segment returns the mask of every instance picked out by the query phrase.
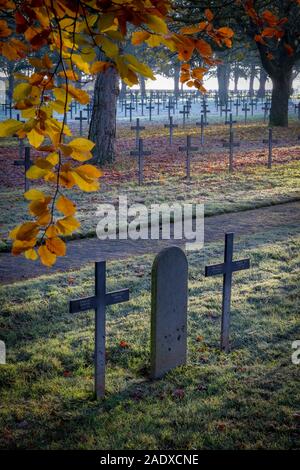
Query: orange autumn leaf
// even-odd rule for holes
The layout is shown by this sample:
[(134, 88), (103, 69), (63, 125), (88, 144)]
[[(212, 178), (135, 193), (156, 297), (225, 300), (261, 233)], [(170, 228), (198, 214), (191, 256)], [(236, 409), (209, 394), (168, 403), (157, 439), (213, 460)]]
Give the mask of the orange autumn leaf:
[(66, 252), (66, 245), (64, 241), (57, 237), (56, 238), (54, 237), (55, 238), (50, 238), (46, 240), (46, 246), (50, 252), (56, 255), (57, 256), (65, 256)]
[(48, 267), (51, 267), (56, 261), (56, 255), (50, 251), (49, 250), (46, 245), (43, 245), (38, 248), (38, 253), (40, 257), (42, 264), (43, 264)]
[(66, 216), (74, 215), (74, 214), (76, 211), (76, 206), (71, 200), (66, 197), (62, 195), (62, 196), (59, 197), (56, 204), (57, 209), (61, 212)]

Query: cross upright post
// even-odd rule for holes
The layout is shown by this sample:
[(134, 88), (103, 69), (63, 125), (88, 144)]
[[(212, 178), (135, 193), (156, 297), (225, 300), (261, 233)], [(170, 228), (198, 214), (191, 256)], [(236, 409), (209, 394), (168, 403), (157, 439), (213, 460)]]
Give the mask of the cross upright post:
[(169, 144), (172, 145), (173, 141), (173, 129), (178, 127), (178, 125), (173, 123), (173, 116), (169, 116), (169, 124), (165, 124), (164, 127), (169, 129)]
[(133, 107), (131, 100), (129, 104), (129, 105), (126, 106), (126, 109), (129, 110), (129, 117), (131, 123), (132, 121), (132, 111), (135, 109), (134, 106)]
[(183, 110), (179, 111), (179, 113), (183, 115), (183, 127), (185, 127), (186, 120), (186, 116), (190, 115), (189, 114), (189, 110), (187, 106), (188, 105), (183, 105)]
[(140, 131), (145, 129), (145, 127), (144, 126), (140, 126), (140, 120), (138, 117), (136, 120), (136, 126), (131, 126), (131, 130), (135, 130), (136, 132), (136, 148), (138, 148), (140, 136)]
[(268, 139), (264, 139), (263, 142), (264, 144), (268, 144), (268, 165), (267, 163), (268, 169), (270, 169), (272, 168), (272, 162), (273, 144), (279, 143), (278, 142), (278, 140), (274, 140), (273, 137), (273, 130), (271, 127), (269, 128)]
[(69, 304), (69, 313), (76, 313), (88, 310), (95, 310), (95, 327), (94, 350), (94, 354), (95, 372), (94, 377), (96, 398), (99, 399), (105, 395), (105, 376), (106, 362), (105, 358), (106, 348), (106, 306), (124, 302), (129, 300), (129, 290), (125, 289), (108, 293), (106, 291), (106, 261), (95, 262), (95, 295), (90, 297), (84, 298), (77, 300), (71, 300)]
[(242, 111), (244, 112), (244, 121), (246, 125), (247, 122), (248, 113), (250, 110), (250, 108), (248, 108), (248, 104), (246, 103), (245, 102), (243, 109), (242, 107)]
[(264, 111), (264, 122), (266, 122), (267, 117), (269, 109), (270, 109), (269, 106), (268, 102), (266, 101), (264, 104), (264, 106), (262, 106), (262, 110)]
[(239, 147), (240, 145), (240, 143), (234, 141), (234, 132), (232, 126), (230, 129), (229, 138), (229, 142), (227, 143), (223, 143), (223, 147), (225, 148), (229, 148), (229, 171), (232, 172), (233, 170), (233, 159), (234, 147)]
[(187, 135), (187, 142), (185, 147), (180, 146), (179, 149), (179, 151), (185, 151), (186, 153), (186, 178), (189, 183), (191, 179), (190, 168), (190, 156), (191, 152), (199, 150), (199, 147), (193, 147), (191, 141), (191, 135)]
[(203, 114), (201, 114), (201, 118), (200, 122), (196, 122), (196, 126), (199, 127), (200, 125), (200, 140), (202, 147), (204, 144), (204, 130), (205, 126), (208, 126), (208, 124), (209, 123), (205, 122), (205, 118)]
[(231, 110), (227, 105), (227, 103), (225, 107), (226, 108), (222, 108), (221, 106), (221, 116), (224, 111), (225, 113), (225, 123), (228, 119), (228, 114)]
[(138, 149), (130, 152), (130, 155), (139, 157), (138, 158), (138, 173), (139, 171), (138, 180), (138, 184), (141, 185), (143, 184), (144, 163), (144, 156), (146, 156), (151, 155), (151, 151), (145, 151), (143, 147), (143, 139), (140, 138), (139, 141)]
[(79, 112), (79, 117), (75, 117), (75, 120), (79, 120), (79, 135), (82, 136), (83, 130), (83, 129), (82, 125), (84, 120), (87, 120), (87, 117), (83, 117), (83, 113), (81, 109)]
[[(17, 166), (24, 166), (24, 173), (25, 171), (24, 178), (24, 184), (25, 192), (28, 191), (29, 187), (29, 181), (26, 176), (26, 173), (29, 169), (33, 162), (34, 161), (30, 160), (30, 147), (25, 147), (24, 159), (22, 159), (14, 161), (14, 165)], [(19, 154), (22, 152), (21, 147), (19, 149)]]
[(171, 110), (173, 110), (173, 115), (174, 113), (174, 105), (171, 99), (172, 98), (169, 98), (168, 103), (166, 106), (166, 108), (168, 111), (168, 116), (169, 120), (171, 116)]
[(150, 110), (149, 111), (149, 121), (152, 121), (152, 111), (155, 107), (152, 104), (152, 97), (150, 97), (149, 104), (150, 105), (146, 106), (146, 109)]
[(223, 274), (223, 289), (222, 312), (221, 335), (221, 349), (228, 353), (230, 346), (229, 337), (230, 329), (230, 311), (231, 299), (232, 277), (232, 273), (237, 271), (249, 269), (250, 267), (250, 259), (244, 259), (237, 261), (233, 261), (233, 249), (234, 233), (225, 233), (224, 263), (205, 267), (205, 276), (208, 277)]
[(140, 101), (141, 111), (141, 115), (144, 116), (144, 110), (145, 102), (144, 97), (142, 94)]
[(225, 125), (229, 125), (230, 126), (230, 130), (232, 130), (233, 126), (234, 123), (235, 125), (237, 121), (233, 120), (233, 117), (231, 112), (230, 115), (229, 120), (225, 121)]
[(238, 99), (236, 99), (235, 103), (234, 101), (234, 106), (236, 109), (236, 116), (238, 116), (239, 112), (240, 103)]

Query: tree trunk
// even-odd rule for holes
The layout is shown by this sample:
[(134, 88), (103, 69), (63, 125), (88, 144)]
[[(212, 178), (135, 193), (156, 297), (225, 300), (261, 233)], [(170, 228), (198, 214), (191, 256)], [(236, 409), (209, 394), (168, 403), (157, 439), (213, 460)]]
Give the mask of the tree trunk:
[(146, 81), (144, 76), (140, 75), (139, 74), (140, 90), (141, 96), (144, 97), (146, 96)]
[(253, 97), (254, 93), (254, 84), (256, 68), (254, 64), (251, 64), (250, 73), (249, 90), (249, 94), (251, 98)]
[(179, 62), (178, 64), (176, 63), (174, 67), (174, 92), (175, 96), (178, 96), (180, 91), (179, 85), (180, 75), (180, 66)]
[(236, 64), (234, 71), (234, 92), (237, 93), (238, 91), (239, 72), (239, 68)]
[(288, 106), (290, 94), (290, 87), (292, 70), (279, 70), (271, 77), (273, 85), (272, 97), (272, 101), (270, 113), (270, 125), (277, 126), (288, 127)]
[(104, 72), (97, 75), (94, 91), (94, 99), (90, 125), (89, 132), (89, 139), (93, 141), (95, 144), (93, 151), (93, 162), (102, 165), (113, 162), (115, 157), (115, 151), (116, 123), (117, 101), (119, 90), (119, 79), (116, 69), (111, 67)]
[(8, 86), (6, 92), (6, 99), (7, 103), (11, 105), (13, 100), (14, 82), (14, 76), (13, 72), (11, 72), (8, 77)]
[(266, 83), (268, 78), (268, 75), (262, 66), (260, 69), (259, 84), (259, 88), (257, 94), (258, 98), (264, 98), (265, 96)]
[(120, 98), (124, 99), (126, 95), (127, 90), (127, 86), (125, 82), (121, 81), (121, 87), (120, 94)]
[(291, 77), (293, 72), (294, 62), (294, 56), (287, 56), (286, 51), (282, 47), (282, 52), (276, 64), (273, 60), (268, 60), (267, 48), (257, 42), (257, 46), (260, 54), (262, 64), (272, 81), (273, 86), (271, 107), (270, 114), (270, 126), (277, 126), (288, 127), (288, 107), (291, 88)]
[(228, 97), (229, 80), (230, 76), (230, 68), (229, 64), (223, 63), (217, 65), (217, 74), (219, 93), (219, 98), (221, 106), (227, 105)]

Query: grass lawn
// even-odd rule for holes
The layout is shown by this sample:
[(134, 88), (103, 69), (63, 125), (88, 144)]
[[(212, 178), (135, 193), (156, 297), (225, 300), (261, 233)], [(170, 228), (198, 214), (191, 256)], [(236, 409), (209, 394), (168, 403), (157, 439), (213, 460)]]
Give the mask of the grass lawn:
[[(78, 218), (81, 223), (81, 227), (74, 237), (95, 236), (95, 231), (98, 219), (95, 213), (99, 203), (117, 203), (119, 195), (126, 195), (129, 203), (140, 202), (149, 206), (154, 203), (204, 203), (206, 216), (229, 212), (233, 212), (271, 205), (300, 199), (300, 161), (295, 161), (284, 165), (275, 165), (270, 171), (263, 167), (251, 167), (235, 173), (231, 175), (227, 172), (215, 173), (201, 173), (193, 178), (193, 184), (187, 185), (182, 178), (175, 177), (160, 179), (139, 187), (132, 181), (109, 185), (104, 184), (99, 192), (93, 193), (84, 193), (78, 190), (68, 192), (78, 207)], [(3, 190), (0, 193), (0, 250), (8, 250), (8, 232), (16, 225), (16, 221), (21, 221), (31, 217), (27, 213), (27, 202), (24, 198), (21, 188), (17, 189)], [(10, 209), (13, 204), (13, 211)]]
[[(228, 356), (218, 350), (220, 328), (221, 278), (203, 278), (204, 265), (222, 261), (223, 242), (207, 245), (203, 253), (189, 253), (189, 356), (187, 366), (174, 370), (158, 381), (149, 381), (147, 377), (149, 365), (150, 297), (150, 273), (153, 256), (136, 257), (125, 261), (108, 263), (108, 289), (130, 287), (131, 302), (108, 308), (107, 369), (107, 398), (98, 404), (93, 398), (93, 312), (72, 315), (68, 313), (68, 299), (93, 293), (93, 270), (91, 266), (67, 274), (51, 275), (3, 287), (0, 296), (2, 314), (0, 318), (1, 338), (6, 341), (8, 364), (0, 367), (0, 448), (53, 449), (257, 449), (300, 449), (299, 430), (299, 367), (291, 362), (292, 342), (300, 338), (299, 317), (300, 300), (299, 295), (300, 233), (288, 226), (277, 231), (257, 233), (254, 237), (237, 239), (235, 253), (238, 258), (250, 256), (252, 270), (235, 273), (232, 304), (232, 351)], [(120, 341), (127, 341), (128, 347), (120, 347)]]

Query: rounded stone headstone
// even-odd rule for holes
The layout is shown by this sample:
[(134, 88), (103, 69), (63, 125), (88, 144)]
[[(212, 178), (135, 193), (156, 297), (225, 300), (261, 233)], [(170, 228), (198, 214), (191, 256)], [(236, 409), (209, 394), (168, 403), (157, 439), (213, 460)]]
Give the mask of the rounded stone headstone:
[(185, 253), (179, 248), (174, 246), (162, 250), (155, 258), (152, 269), (152, 291), (151, 314), (151, 378), (157, 378), (162, 377), (168, 371), (176, 367), (186, 363), (187, 353), (187, 315), (188, 293), (188, 263)]

